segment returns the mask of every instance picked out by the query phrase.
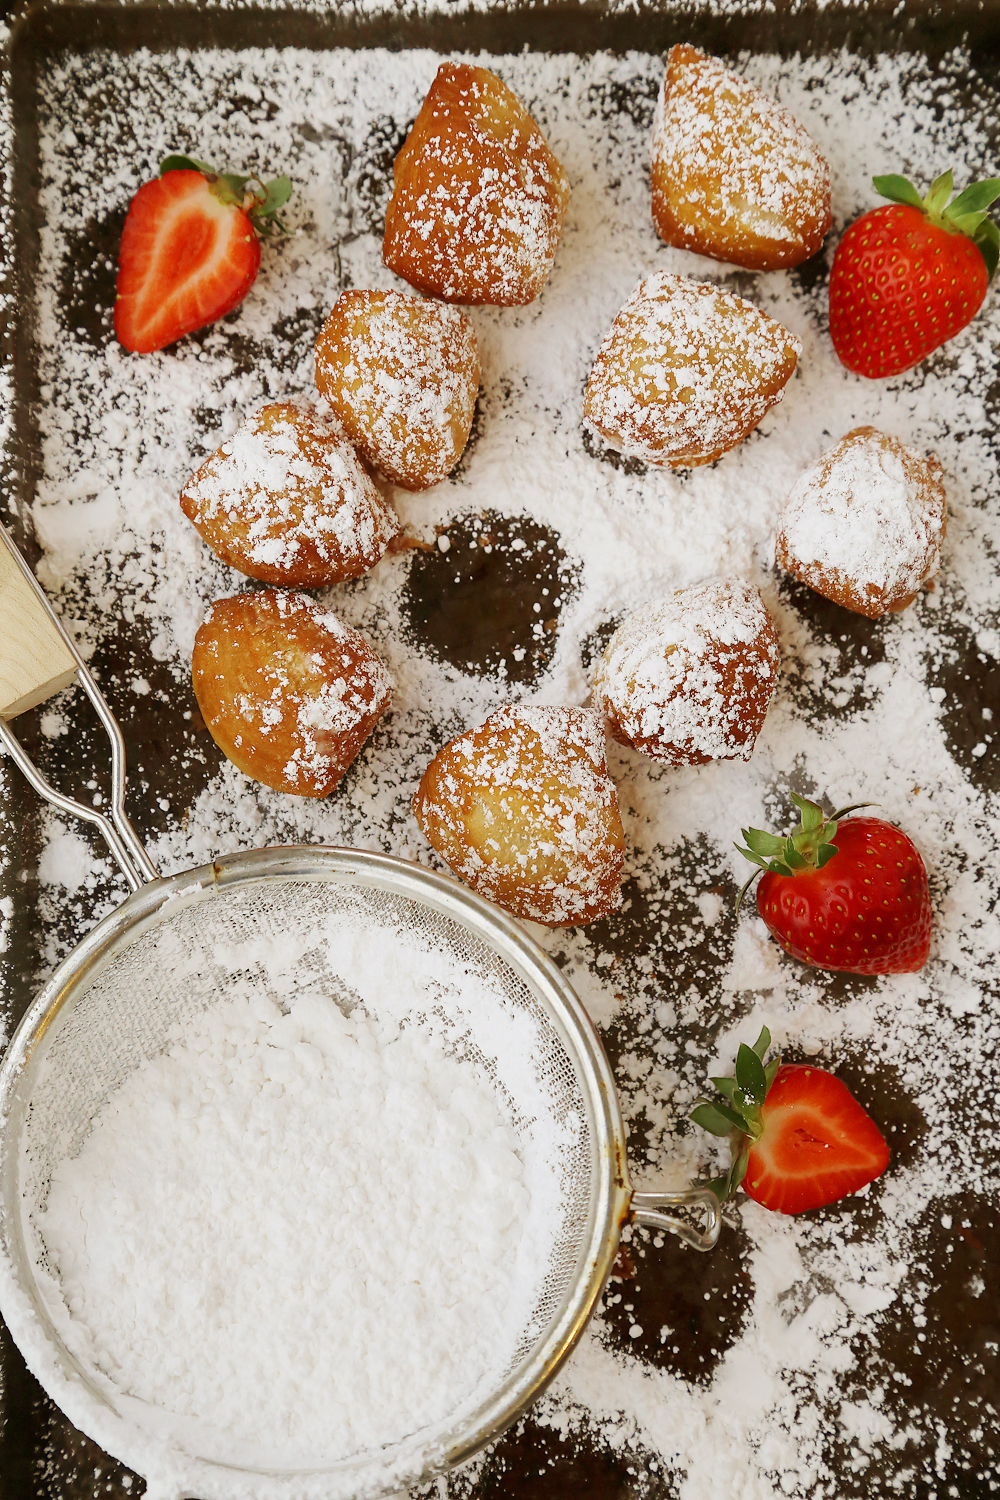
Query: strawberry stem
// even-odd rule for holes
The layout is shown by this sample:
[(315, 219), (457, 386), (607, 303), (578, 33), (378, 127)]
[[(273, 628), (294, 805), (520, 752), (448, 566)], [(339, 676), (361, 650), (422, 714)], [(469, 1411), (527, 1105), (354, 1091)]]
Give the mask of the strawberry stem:
[(821, 805), (792, 792), (789, 797), (800, 813), (800, 827), (790, 835), (778, 836), (763, 830), (748, 828), (741, 830), (746, 845), (734, 845), (739, 852), (758, 867), (743, 885), (737, 897), (735, 913), (738, 918), (745, 894), (763, 870), (789, 877), (804, 869), (820, 869), (836, 855), (837, 849), (833, 841), (840, 820), (852, 812), (873, 804), (865, 803), (851, 804), (836, 811), (830, 818), (826, 818)]
[(732, 1148), (732, 1160), (729, 1172), (704, 1184), (724, 1203), (734, 1197), (746, 1174), (750, 1148), (763, 1134), (762, 1107), (780, 1066), (780, 1057), (764, 1066), (764, 1059), (771, 1043), (770, 1032), (765, 1025), (751, 1048), (741, 1043), (736, 1057), (735, 1078), (710, 1078), (716, 1092), (714, 1096), (698, 1100), (688, 1116), (692, 1121), (716, 1136), (729, 1136)]
[(258, 236), (289, 232), (276, 213), (288, 200), (293, 190), (291, 180), (283, 174), (267, 183), (256, 174), (217, 173), (213, 167), (196, 159), (179, 154), (170, 154), (160, 162), (160, 175), (177, 170), (200, 171), (210, 185), (211, 190), (221, 203), (238, 207), (245, 213)]
[(987, 216), (987, 211), (1000, 195), (1000, 179), (990, 179), (967, 186), (949, 203), (953, 188), (953, 176), (950, 169), (935, 179), (924, 199), (913, 184), (899, 174), (889, 174), (872, 178), (875, 189), (881, 196), (921, 211), (933, 224), (971, 239), (983, 256), (991, 282), (1000, 259), (1000, 231), (994, 221)]

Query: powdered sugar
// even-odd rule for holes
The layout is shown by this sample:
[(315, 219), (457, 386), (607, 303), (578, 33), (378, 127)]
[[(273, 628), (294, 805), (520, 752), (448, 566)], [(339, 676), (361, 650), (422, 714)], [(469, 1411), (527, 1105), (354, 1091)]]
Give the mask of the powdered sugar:
[(128, 1080), (96, 1122), (82, 1154), (57, 1170), (40, 1228), (70, 1310), (96, 1362), (121, 1390), (222, 1435), (222, 1447), (240, 1461), (318, 1463), (397, 1440), (419, 1426), (447, 1415), (474, 1390), (485, 1368), (502, 1368), (512, 1339), (503, 1325), (527, 1200), (520, 1161), (494, 1098), (469, 1068), (412, 1032), (387, 1035), (362, 1016), (343, 1017), (330, 1000), (293, 996), (286, 1014), (264, 996), (236, 996)]
[(550, 925), (571, 925), (605, 916), (620, 904), (624, 841), (615, 788), (607, 772), (603, 724), (591, 710), (516, 706), (498, 709), (486, 722), (442, 748), (421, 781), (414, 806), (422, 828), (453, 869), (475, 888), (517, 915)]
[(187, 482), (181, 496), (181, 507), (215, 551), (234, 567), (267, 583), (317, 587), (360, 575), (376, 564), (399, 529), (398, 521), (359, 462), (353, 448), (305, 404), (271, 402), (247, 418), (236, 432)]
[(358, 291), (342, 295), (316, 342), (316, 381), (365, 457), (381, 474), (408, 489), (423, 489), (443, 479), (454, 468), (468, 439), (479, 385), (480, 369), (474, 328), (458, 309), (394, 292)]
[(451, 301), (513, 305), (532, 301), (551, 272), (561, 233), (570, 188), (564, 171), (520, 100), (489, 70), (445, 62), (441, 67), (394, 168), (393, 192), (387, 210), (383, 254), (386, 265), (420, 289)]
[(669, 53), (663, 88), (659, 94), (652, 138), (653, 216), (668, 242), (745, 265), (792, 265), (816, 252), (830, 226), (830, 173), (828, 164), (801, 124), (746, 79), (732, 73), (719, 60), (680, 46)]
[(616, 631), (598, 667), (593, 686), (595, 707), (609, 716), (612, 732), (618, 740), (671, 765), (694, 764), (717, 758), (749, 758), (779, 675), (779, 649), (774, 627), (757, 589), (739, 580), (727, 580), (682, 591), (637, 610)]

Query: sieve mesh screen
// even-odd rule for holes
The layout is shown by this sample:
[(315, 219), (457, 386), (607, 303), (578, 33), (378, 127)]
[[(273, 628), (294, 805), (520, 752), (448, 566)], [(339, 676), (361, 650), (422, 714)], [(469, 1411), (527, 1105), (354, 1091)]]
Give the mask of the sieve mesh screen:
[[(53, 1170), (60, 1160), (78, 1154), (97, 1114), (134, 1069), (159, 1054), (223, 995), (246, 982), (272, 992), (267, 954), (279, 952), (294, 969), (298, 988), (327, 994), (346, 1011), (371, 1001), (359, 994), (342, 950), (328, 939), (339, 921), (349, 921), (396, 964), (412, 966), (423, 952), (448, 955), (454, 971), (474, 978), (467, 995), (446, 985), (428, 986), (425, 1010), (407, 1015), (403, 1024), (431, 1027), (455, 1054), (472, 1061), (490, 1077), (514, 1127), (525, 1162), (544, 1140), (562, 1143), (550, 1164), (558, 1183), (558, 1210), (547, 1237), (549, 1252), (537, 1268), (529, 1297), (519, 1307), (521, 1331), (490, 1378), (496, 1388), (529, 1362), (578, 1287), (592, 1228), (596, 1149), (595, 1104), (571, 1032), (544, 986), (528, 983), (504, 954), (455, 916), (399, 892), (333, 878), (272, 877), (206, 888), (188, 904), (168, 901), (154, 921), (136, 929), (77, 984), (36, 1045), (30, 1094), (20, 1145), (20, 1217), (29, 1259), (45, 1268), (44, 1248), (31, 1222), (45, 1204)], [(461, 1407), (452, 1416), (458, 1426), (466, 1414)]]

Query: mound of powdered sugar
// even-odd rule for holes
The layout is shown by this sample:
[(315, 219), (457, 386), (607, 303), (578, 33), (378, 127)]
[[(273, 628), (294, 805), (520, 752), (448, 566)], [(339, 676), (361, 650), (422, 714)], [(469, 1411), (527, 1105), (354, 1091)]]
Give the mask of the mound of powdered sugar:
[[(447, 969), (416, 950), (409, 953), (416, 978), (399, 970), (406, 951), (396, 944), (393, 1003), (384, 1015), (358, 1004), (346, 1015), (324, 994), (291, 990), (280, 1005), (261, 988), (234, 993), (176, 1036), (166, 1051), (137, 1067), (102, 1108), (78, 1155), (58, 1164), (37, 1225), (70, 1320), (59, 1319), (67, 1345), (106, 1375), (114, 1389), (167, 1412), (189, 1450), (239, 1464), (320, 1465), (396, 1442), (422, 1427), (442, 1422), (499, 1381), (524, 1330), (532, 1282), (545, 1272), (544, 1246), (534, 1237), (532, 1257), (522, 1252), (530, 1217), (553, 1220), (555, 1184), (546, 1193), (542, 1138), (526, 1172), (510, 1117), (481, 1066), (451, 1055), (444, 1036), (413, 1023), (405, 1008), (426, 1006), (431, 976)], [(363, 933), (340, 934), (348, 971), (366, 993), (386, 988), (383, 956), (365, 962)], [(462, 1007), (499, 1003), (463, 977)], [(256, 942), (252, 957), (273, 975), (281, 967), (268, 943)]]

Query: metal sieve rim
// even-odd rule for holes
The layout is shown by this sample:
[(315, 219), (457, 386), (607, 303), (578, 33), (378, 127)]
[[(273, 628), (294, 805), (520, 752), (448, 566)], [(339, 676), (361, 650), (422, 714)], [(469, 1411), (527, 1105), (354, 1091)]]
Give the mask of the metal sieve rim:
[[(322, 1468), (273, 1471), (242, 1469), (175, 1451), (176, 1495), (197, 1494), (204, 1500), (229, 1500), (246, 1492), (233, 1486), (234, 1479), (254, 1475), (254, 1492), (278, 1497), (363, 1495), (422, 1481), (465, 1460), (495, 1438), (541, 1394), (579, 1338), (607, 1281), (630, 1202), (623, 1123), (613, 1078), (601, 1041), (582, 1004), (560, 970), (516, 920), (449, 877), (397, 857), (338, 847), (285, 846), (228, 855), (197, 869), (144, 885), (98, 924), (64, 960), (28, 1008), (0, 1064), (0, 1309), (18, 1345), (28, 1342), (32, 1372), (74, 1423), (131, 1468), (150, 1453), (148, 1438), (137, 1454), (134, 1428), (113, 1410), (56, 1336), (32, 1276), (21, 1227), (18, 1144), (45, 1046), (101, 971), (142, 934), (170, 920), (179, 909), (233, 887), (294, 880), (340, 883), (402, 896), (457, 921), (501, 956), (542, 1004), (574, 1063), (589, 1116), (591, 1135), (591, 1188), (588, 1220), (570, 1285), (531, 1350), (496, 1390), (443, 1437), (406, 1439), (377, 1455), (355, 1456)], [(35, 1356), (39, 1323), (46, 1335), (45, 1357)]]

